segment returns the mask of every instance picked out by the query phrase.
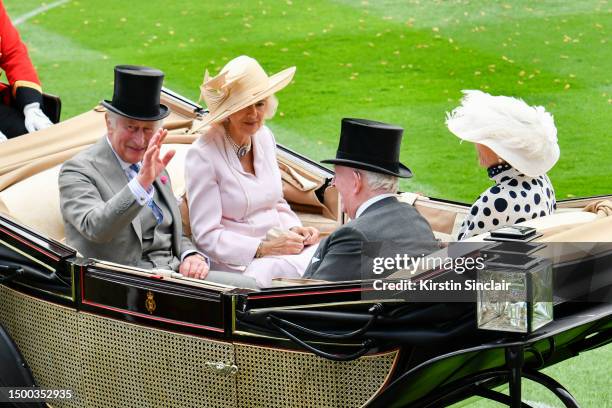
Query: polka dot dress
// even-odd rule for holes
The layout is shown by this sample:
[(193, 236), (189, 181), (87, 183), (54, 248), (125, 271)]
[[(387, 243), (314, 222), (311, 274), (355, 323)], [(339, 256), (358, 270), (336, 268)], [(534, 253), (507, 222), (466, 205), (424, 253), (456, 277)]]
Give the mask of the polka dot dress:
[(494, 165), (488, 169), (489, 176), (496, 184), (481, 194), (472, 206), (468, 215), (461, 226), (456, 240), (461, 240), (476, 235), (507, 225), (519, 223), (527, 220), (552, 214), (556, 208), (556, 201), (553, 187), (548, 177), (544, 175), (533, 178), (525, 175), (513, 168), (508, 164)]

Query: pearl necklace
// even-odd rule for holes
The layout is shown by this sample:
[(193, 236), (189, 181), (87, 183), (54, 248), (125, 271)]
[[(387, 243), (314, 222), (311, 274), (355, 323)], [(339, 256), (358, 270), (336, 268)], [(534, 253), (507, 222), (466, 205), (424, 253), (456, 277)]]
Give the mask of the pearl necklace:
[(250, 141), (246, 144), (242, 145), (241, 146), (234, 142), (232, 138), (230, 136), (226, 129), (225, 136), (225, 138), (228, 140), (236, 154), (239, 160), (245, 156), (249, 153), (252, 147), (252, 145)]

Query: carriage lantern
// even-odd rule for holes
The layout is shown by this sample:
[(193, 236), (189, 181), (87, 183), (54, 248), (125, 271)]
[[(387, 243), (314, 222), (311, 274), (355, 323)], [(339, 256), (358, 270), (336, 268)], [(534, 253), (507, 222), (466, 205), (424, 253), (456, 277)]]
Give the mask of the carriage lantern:
[(531, 255), (541, 249), (544, 245), (540, 244), (518, 243), (501, 243), (485, 252), (488, 260), (485, 264), (485, 268), (478, 272), (477, 313), (478, 328), (488, 330), (511, 332), (530, 333), (549, 323), (553, 320), (553, 273), (551, 260)]

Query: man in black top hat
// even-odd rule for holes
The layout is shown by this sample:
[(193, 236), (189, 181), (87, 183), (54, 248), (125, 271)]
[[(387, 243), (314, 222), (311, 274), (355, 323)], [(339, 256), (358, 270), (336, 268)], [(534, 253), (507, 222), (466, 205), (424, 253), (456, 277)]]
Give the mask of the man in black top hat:
[(168, 131), (162, 128), (162, 120), (170, 114), (169, 109), (159, 102), (164, 73), (152, 68), (124, 65), (115, 67), (115, 82), (113, 100), (101, 102), (107, 110), (105, 115), (107, 134), (95, 144), (64, 163), (59, 174), (60, 204), (64, 222), (67, 242), (85, 256), (150, 269), (172, 269), (186, 276), (204, 279), (208, 272), (208, 261), (202, 254), (196, 251), (190, 239), (183, 235), (180, 214), (165, 167), (174, 155), (174, 150), (161, 155), (160, 150)]
[[(399, 202), (395, 196), (398, 190), (398, 177), (407, 178), (412, 176), (410, 169), (399, 162), (400, 147), (403, 129), (393, 125), (362, 119), (344, 119), (342, 123), (339, 145), (335, 159), (326, 160), (322, 162), (335, 164), (334, 184), (340, 194), (343, 210), (352, 220), (335, 231), (320, 243), (303, 278), (337, 281), (379, 278), (385, 275), (374, 275), (371, 266), (362, 267), (363, 243), (381, 243), (380, 248), (387, 248), (392, 251), (401, 251), (400, 255), (416, 257), (429, 254), (439, 248), (429, 224), (411, 205)], [(384, 249), (375, 256), (395, 257), (396, 253), (386, 253)]]

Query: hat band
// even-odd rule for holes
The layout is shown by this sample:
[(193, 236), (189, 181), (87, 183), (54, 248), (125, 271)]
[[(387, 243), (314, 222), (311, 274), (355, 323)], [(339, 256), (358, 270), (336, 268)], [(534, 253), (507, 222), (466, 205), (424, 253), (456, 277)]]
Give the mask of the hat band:
[(338, 151), (337, 150), (336, 159), (351, 160), (387, 169), (396, 172), (399, 170), (399, 161), (391, 161), (370, 157), (372, 156), (366, 156)]
[(202, 87), (202, 96), (207, 106), (211, 112), (219, 111), (223, 106), (229, 104), (230, 106), (239, 104), (243, 99), (265, 92), (269, 86), (269, 79), (266, 74), (262, 73), (252, 73), (238, 81), (232, 82), (218, 88), (213, 88), (204, 84)]
[[(243, 91), (239, 93), (228, 94), (224, 100), (219, 104), (215, 106), (210, 108), (209, 113), (211, 116), (215, 116), (220, 115), (226, 112), (232, 112), (234, 113), (241, 109), (236, 109), (236, 107), (239, 107), (244, 104), (244, 102), (254, 98), (268, 90), (268, 88), (255, 91), (249, 90)], [(250, 106), (249, 104), (244, 107)], [(223, 106), (224, 103), (227, 106)], [(259, 102), (256, 101), (252, 103)]]
[(160, 107), (159, 103), (154, 105), (143, 105), (135, 103), (122, 103), (119, 101), (113, 101), (112, 105), (116, 108), (121, 111), (135, 116), (152, 117), (159, 115), (160, 111)]

